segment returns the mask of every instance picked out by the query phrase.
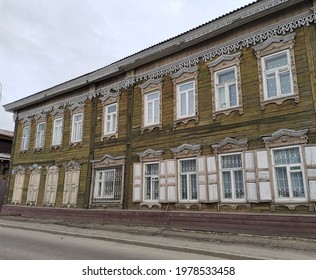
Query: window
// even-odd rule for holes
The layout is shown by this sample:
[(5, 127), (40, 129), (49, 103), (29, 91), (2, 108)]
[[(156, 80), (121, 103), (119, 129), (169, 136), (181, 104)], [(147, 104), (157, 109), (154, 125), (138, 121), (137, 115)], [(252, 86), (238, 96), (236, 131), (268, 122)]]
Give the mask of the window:
[(105, 122), (104, 120), (105, 127), (104, 129), (105, 135), (114, 134), (116, 133), (117, 129), (117, 105), (116, 103), (114, 104), (106, 105), (105, 108)]
[(144, 173), (145, 179), (144, 200), (158, 200), (159, 179), (158, 175), (159, 165), (158, 163), (151, 163), (149, 164), (145, 164), (145, 175)]
[(277, 53), (262, 58), (264, 89), (265, 99), (269, 99), (283, 97), (281, 96), (293, 94), (293, 84), (291, 68), (290, 55), (288, 50)]
[(189, 82), (177, 85), (177, 114), (178, 118), (184, 118), (192, 116), (196, 115), (195, 114), (195, 83), (196, 82), (193, 81)]
[(71, 142), (78, 142), (82, 140), (82, 124), (83, 114), (81, 113), (77, 114), (74, 114), (72, 120), (72, 129), (71, 138)]
[(196, 165), (196, 161), (195, 159), (192, 159), (188, 160), (180, 160), (179, 163), (179, 170), (180, 200), (183, 201), (188, 201), (197, 200), (197, 196)]
[(161, 123), (160, 122), (160, 93), (158, 90), (157, 92), (149, 93), (145, 95), (145, 107), (144, 114), (145, 126), (149, 126), (157, 124)]
[(216, 110), (221, 110), (229, 108), (238, 106), (238, 92), (236, 74), (236, 67), (230, 67), (230, 68), (215, 72), (216, 88)]
[(53, 134), (52, 145), (54, 146), (61, 145), (62, 141), (62, 133), (63, 119), (61, 118), (57, 118), (59, 119), (55, 119), (53, 125)]
[(37, 127), (36, 140), (36, 146), (34, 147), (39, 148), (40, 148), (44, 147), (45, 133), (45, 123), (43, 122), (39, 123), (38, 123)]
[(95, 202), (120, 201), (121, 199), (122, 174), (122, 167), (121, 166), (117, 167), (111, 167), (104, 169), (95, 171), (95, 177), (94, 192), (93, 201)]
[(274, 149), (273, 152), (274, 172), (277, 195), (278, 199), (294, 199), (305, 198), (305, 191), (303, 175), (302, 166), (301, 156), (299, 147), (289, 147), (291, 148)]
[(23, 127), (22, 139), (21, 144), (21, 150), (24, 151), (29, 149), (30, 137), (30, 126), (25, 126), (27, 127)]
[(241, 154), (231, 154), (229, 155), (224, 155), (220, 157), (221, 159), (220, 163), (221, 165), (221, 175), (222, 195), (223, 199), (228, 200), (233, 200), (244, 199), (244, 188), (243, 169), (243, 165), (242, 158)]

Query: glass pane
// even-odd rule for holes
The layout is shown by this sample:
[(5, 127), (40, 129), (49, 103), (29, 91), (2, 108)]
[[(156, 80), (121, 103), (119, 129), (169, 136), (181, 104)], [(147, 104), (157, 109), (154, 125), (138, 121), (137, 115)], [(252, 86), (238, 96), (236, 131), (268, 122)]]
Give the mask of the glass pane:
[(303, 180), (302, 172), (294, 172), (292, 173), (291, 174), (291, 179), (293, 190), (293, 197), (305, 197), (304, 187)]
[(230, 106), (237, 106), (237, 97), (236, 84), (233, 84), (229, 85), (229, 92), (230, 102)]
[(180, 178), (180, 188), (181, 196), (181, 200), (185, 200), (188, 199), (188, 191), (187, 180), (187, 176), (185, 175), (181, 175)]
[(274, 160), (276, 165), (294, 164), (298, 164), (301, 163), (299, 148), (297, 147), (293, 147), (295, 148), (291, 148), (279, 150), (274, 150)]
[(180, 90), (180, 92), (185, 91), (187, 91), (193, 89), (193, 82), (191, 82), (189, 83), (183, 84), (179, 86)]
[(181, 161), (181, 172), (195, 172), (196, 170), (196, 160), (184, 160), (186, 161)]
[(151, 179), (152, 178), (148, 177), (146, 179), (146, 192), (145, 196), (146, 194), (146, 199), (149, 200), (151, 199)]
[(196, 174), (191, 174), (190, 176), (190, 180), (191, 194), (190, 192), (191, 199), (197, 199), (197, 189), (196, 178)]
[(222, 109), (227, 107), (226, 104), (225, 88), (226, 87), (219, 87), (218, 90), (218, 109)]
[(266, 70), (268, 70), (283, 66), (287, 65), (288, 64), (287, 53), (281, 53), (265, 59), (265, 62)]
[(281, 94), (288, 94), (292, 93), (291, 84), (290, 73), (291, 72), (288, 71), (280, 73), (280, 78), (281, 90)]
[(153, 111), (154, 117), (153, 122), (155, 123), (159, 123), (159, 100), (155, 100), (154, 103), (154, 113)]
[(107, 112), (110, 113), (116, 112), (116, 104), (112, 105), (107, 106)]
[(152, 181), (152, 198), (153, 200), (157, 200), (158, 198), (158, 186), (159, 186), (158, 182), (158, 178), (156, 177), (154, 177)]
[(74, 122), (78, 122), (82, 120), (82, 115), (80, 114), (76, 115), (74, 115)]
[(227, 82), (235, 80), (235, 71), (233, 70), (229, 70), (229, 71), (222, 73), (218, 75), (218, 83), (221, 84), (227, 83)]
[(181, 95), (180, 99), (181, 97), (180, 103), (181, 101), (180, 107), (181, 105), (180, 111), (181, 109), (181, 116), (183, 116), (187, 115), (187, 102), (186, 98), (187, 100), (186, 96), (188, 95), (184, 94), (181, 94)]
[(151, 101), (159, 98), (159, 94), (157, 91), (156, 93), (148, 94), (147, 97), (147, 101)]
[(225, 171), (227, 172), (222, 172), (223, 188), (223, 194), (224, 198), (228, 199), (232, 198), (232, 188), (231, 175), (230, 171)]
[(243, 174), (241, 170), (237, 170), (239, 171), (234, 171), (235, 181), (235, 196), (237, 199), (241, 199), (244, 198), (244, 189)]
[(235, 154), (237, 155), (231, 155), (223, 156), (221, 157), (222, 163), (222, 168), (225, 169), (238, 168), (242, 168), (242, 159), (240, 154)]
[(156, 164), (146, 164), (145, 167), (145, 175), (157, 175), (158, 173), (158, 163), (154, 163)]
[(189, 91), (189, 98), (188, 103), (189, 101), (188, 107), (189, 105), (188, 111), (189, 109), (188, 115), (193, 115), (195, 111), (194, 106), (195, 103), (194, 98), (194, 93), (193, 91)]
[(41, 123), (39, 124), (38, 125), (38, 130), (39, 132), (44, 131), (45, 127), (45, 123)]
[(289, 196), (289, 191), (288, 180), (286, 171), (286, 167), (276, 167), (275, 169), (277, 186), (278, 190), (278, 196), (281, 198), (288, 198)]
[(277, 91), (276, 80), (275, 73), (271, 73), (273, 74), (268, 74), (266, 77), (267, 89), (268, 93), (268, 97), (273, 97), (277, 96)]

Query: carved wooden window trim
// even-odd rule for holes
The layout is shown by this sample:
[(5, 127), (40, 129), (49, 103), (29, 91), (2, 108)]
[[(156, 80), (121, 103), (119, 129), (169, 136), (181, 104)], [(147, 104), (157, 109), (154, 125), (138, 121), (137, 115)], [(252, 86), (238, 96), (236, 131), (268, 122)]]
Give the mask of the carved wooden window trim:
[[(46, 126), (46, 118), (47, 118), (46, 114), (41, 114), (35, 117), (36, 123), (35, 140), (34, 146), (34, 150), (35, 152), (40, 151), (44, 151), (45, 145)], [(41, 137), (43, 137), (43, 142), (42, 146), (40, 146), (38, 145), (39, 127), (42, 123), (44, 125), (44, 129), (43, 133)]]
[[(76, 103), (70, 107), (69, 108), (71, 112), (71, 125), (69, 141), (69, 147), (82, 146), (83, 142), (84, 134), (84, 118), (85, 104), (83, 103)], [(80, 115), (82, 116), (81, 125), (81, 139), (80, 139), (76, 141), (73, 140), (74, 119), (74, 117), (78, 115)]]
[(263, 136), (262, 138), (266, 148), (280, 147), (284, 146), (293, 145), (299, 145), (306, 144), (308, 140), (308, 136), (307, 135), (308, 129), (297, 130), (287, 129), (281, 129), (268, 136)]
[[(296, 70), (294, 50), (295, 39), (295, 34), (293, 33), (288, 35), (282, 36), (273, 36), (268, 39), (264, 42), (253, 47), (258, 63), (259, 90), (260, 94), (260, 102), (261, 110), (264, 110), (266, 105), (275, 103), (273, 104), (281, 105), (284, 101), (293, 99), (297, 104), (299, 101), (299, 97)], [(265, 82), (264, 73), (264, 59), (282, 52), (286, 53), (289, 60), (290, 70), (291, 83), (293, 92), (280, 97), (279, 96), (267, 99), (266, 92), (264, 82)]]
[(192, 144), (194, 145), (188, 144), (183, 144), (176, 148), (172, 148), (171, 151), (173, 154), (175, 159), (185, 158), (192, 157), (196, 157), (201, 155), (201, 145), (197, 144)]
[(63, 197), (62, 206), (65, 207), (76, 207), (77, 203), (77, 199), (80, 182), (81, 163), (75, 161), (71, 161), (66, 164), (65, 169), (65, 175), (64, 184)]
[[(91, 188), (90, 205), (92, 204), (96, 206), (101, 205), (122, 205), (123, 201), (124, 193), (124, 177), (126, 157), (124, 156), (118, 157), (114, 157), (110, 155), (106, 154), (101, 158), (97, 160), (91, 160), (93, 171), (93, 178)], [(108, 171), (115, 172), (115, 176), (120, 174), (120, 178), (116, 179), (116, 182), (120, 182), (119, 197), (115, 197), (115, 193), (113, 199), (109, 198), (96, 198), (95, 195), (96, 182), (98, 182), (96, 177), (99, 173), (104, 171)], [(116, 185), (113, 187), (117, 187)]]
[(33, 165), (29, 167), (29, 169), (31, 172), (30, 176), (29, 177), (29, 182), (27, 196), (26, 201), (26, 205), (31, 205), (29, 206), (36, 205), (39, 191), (40, 182), (42, 167), (36, 164)]
[(22, 196), (24, 184), (25, 176), (25, 167), (19, 166), (14, 169), (15, 178), (13, 190), (12, 199), (12, 204), (20, 204), (22, 200)]
[[(102, 110), (103, 114), (102, 121), (102, 128), (101, 141), (112, 138), (118, 138), (119, 115), (119, 110), (120, 106), (119, 105), (120, 97), (120, 93), (119, 91), (117, 92), (108, 92), (99, 99), (102, 103)], [(106, 107), (110, 105), (114, 105), (116, 102), (116, 127), (115, 132), (106, 134), (105, 130), (106, 120)]]
[(48, 166), (50, 167), (46, 167), (47, 173), (46, 172), (45, 189), (43, 202), (43, 206), (55, 206), (55, 203), (58, 185), (58, 180), (60, 168), (57, 166)]
[[(196, 124), (197, 124), (199, 120), (198, 111), (198, 71), (199, 67), (197, 66), (192, 66), (194, 67), (187, 68), (183, 68), (174, 74), (171, 75), (173, 81), (174, 87), (174, 130), (177, 126), (177, 124), (182, 123), (185, 125), (188, 124), (189, 121), (194, 120)], [(190, 83), (188, 82), (193, 82), (194, 84), (194, 103), (195, 101), (194, 107), (195, 113), (191, 116), (187, 116), (183, 117), (179, 116), (179, 96), (178, 87), (183, 84)]]
[[(162, 79), (151, 79), (139, 86), (141, 88), (142, 98), (142, 115), (141, 132), (142, 134), (146, 130), (152, 131), (154, 128), (158, 128), (160, 131), (162, 128), (162, 88), (163, 84)], [(159, 121), (155, 123), (151, 124), (146, 123), (147, 115), (147, 106), (146, 97), (147, 97), (151, 94), (153, 94), (157, 92), (159, 96), (158, 106), (159, 116)]]
[[(30, 144), (31, 128), (31, 119), (27, 118), (26, 118), (22, 120), (22, 135), (20, 145), (20, 153), (28, 153), (28, 152), (30, 148)], [(26, 139), (24, 136), (24, 130), (29, 127), (28, 136)], [(25, 147), (25, 141), (29, 142), (28, 143), (27, 147)]]
[[(211, 75), (212, 93), (212, 111), (213, 119), (215, 120), (217, 115), (223, 114), (228, 115), (234, 111), (238, 111), (242, 115), (243, 111), (242, 92), (241, 85), (240, 62), (242, 53), (239, 52), (234, 54), (228, 55), (223, 55), (212, 61), (207, 64)], [(217, 76), (221, 73), (229, 70), (233, 70), (235, 75), (237, 105), (228, 107), (221, 109), (216, 105), (218, 100), (217, 89)]]
[[(63, 140), (64, 119), (64, 113), (65, 113), (63, 109), (56, 109), (51, 113), (52, 119), (52, 128), (51, 133), (52, 137), (51, 142), (51, 149), (60, 149), (62, 148)], [(61, 131), (61, 142), (56, 144), (54, 144), (55, 126), (56, 119), (57, 120), (62, 120)]]
[(248, 148), (248, 139), (238, 139), (230, 137), (227, 137), (216, 144), (212, 144), (211, 146), (214, 151), (215, 154), (229, 153), (236, 152), (246, 151)]

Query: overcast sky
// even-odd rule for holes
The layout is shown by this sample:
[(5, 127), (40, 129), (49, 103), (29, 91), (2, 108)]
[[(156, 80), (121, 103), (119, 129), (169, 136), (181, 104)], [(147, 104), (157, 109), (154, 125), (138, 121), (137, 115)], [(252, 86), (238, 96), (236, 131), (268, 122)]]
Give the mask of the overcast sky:
[(17, 100), (71, 79), (98, 69), (160, 42), (180, 34), (252, 2), (247, 0), (125, 0), (0, 0), (0, 94), (2, 84), (2, 97), (0, 109), (0, 129), (13, 130), (14, 126), (12, 114), (4, 111), (3, 105)]

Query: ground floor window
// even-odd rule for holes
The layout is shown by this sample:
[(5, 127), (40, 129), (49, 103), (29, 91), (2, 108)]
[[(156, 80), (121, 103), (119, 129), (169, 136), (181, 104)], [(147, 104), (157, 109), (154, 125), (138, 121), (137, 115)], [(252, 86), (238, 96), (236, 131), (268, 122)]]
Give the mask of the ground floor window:
[(226, 155), (221, 156), (220, 164), (221, 170), (221, 179), (222, 193), (223, 199), (244, 199), (244, 186), (243, 169), (243, 165), (242, 158), (241, 154), (232, 154)]
[(274, 174), (277, 194), (278, 199), (288, 199), (305, 198), (305, 191), (303, 175), (302, 169), (303, 171), (301, 156), (299, 147), (288, 147), (290, 148), (274, 149), (273, 152)]
[(197, 200), (197, 182), (196, 177), (197, 179), (196, 170), (196, 159), (188, 159), (186, 160), (180, 160), (179, 163), (179, 177), (180, 197), (180, 201), (188, 201)]
[(145, 165), (145, 183), (144, 196), (145, 200), (150, 201), (157, 201), (158, 199), (159, 179), (158, 175), (159, 173), (159, 164), (157, 163), (148, 163), (146, 164)]
[(95, 171), (95, 182), (94, 187), (93, 202), (121, 202), (122, 186), (122, 166), (118, 167), (112, 167), (96, 170)]

